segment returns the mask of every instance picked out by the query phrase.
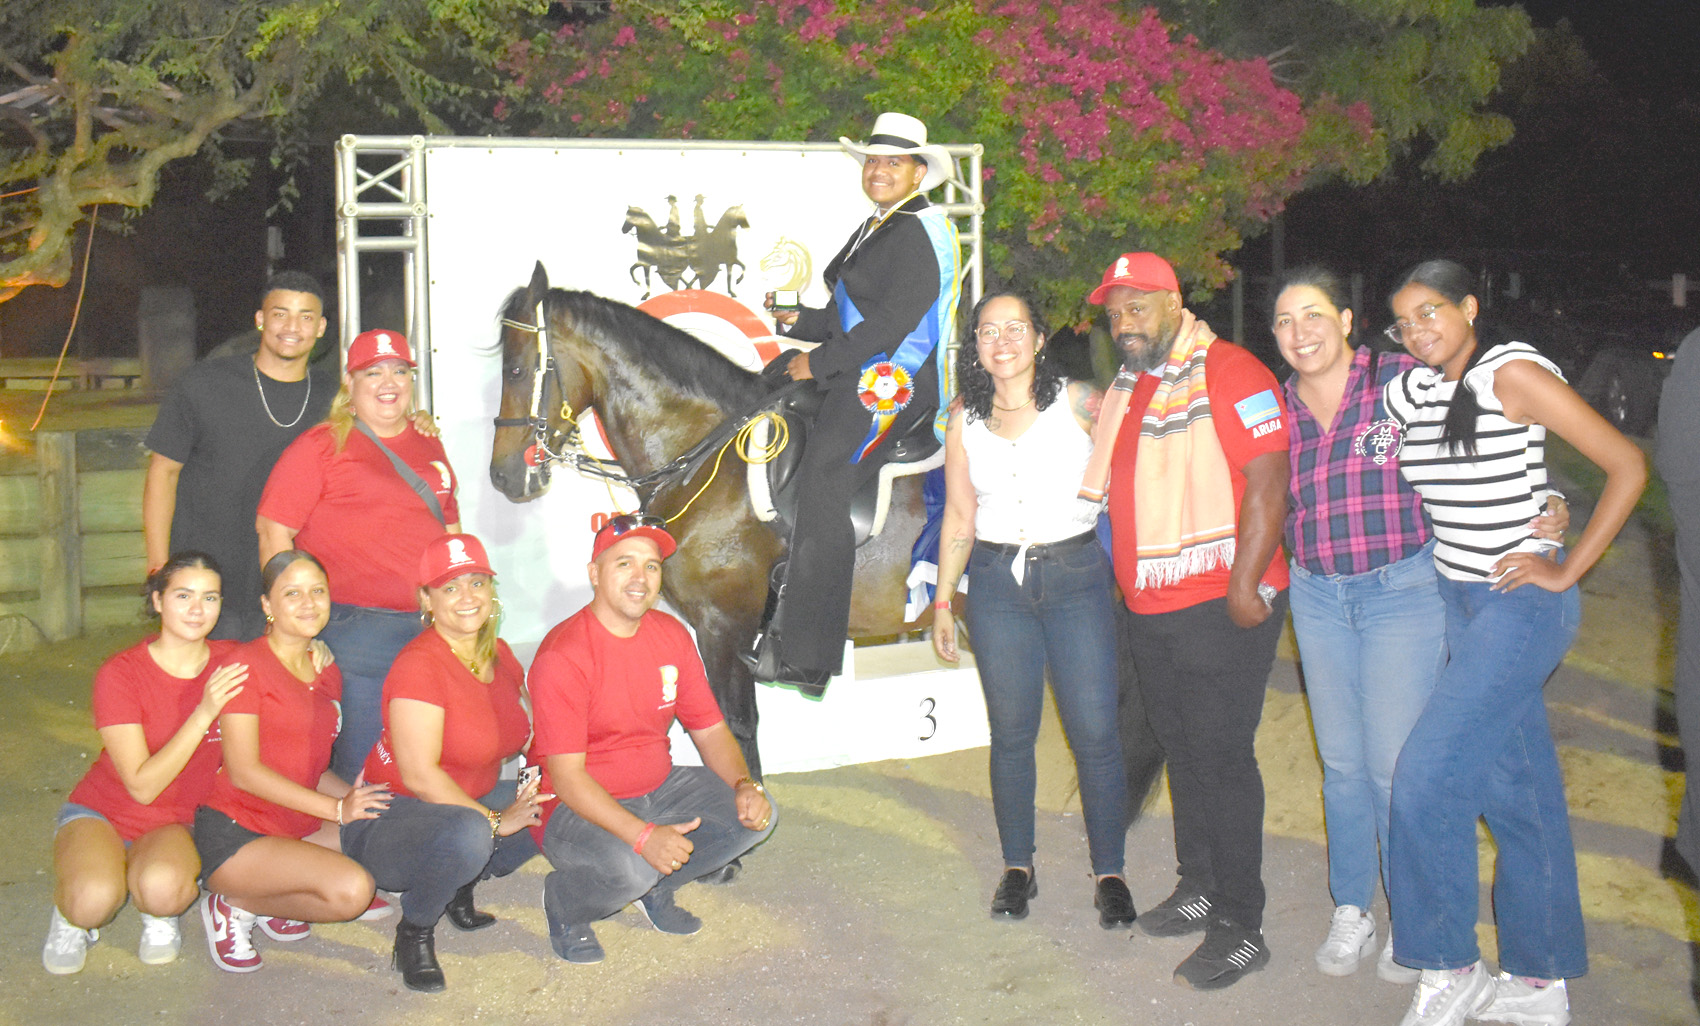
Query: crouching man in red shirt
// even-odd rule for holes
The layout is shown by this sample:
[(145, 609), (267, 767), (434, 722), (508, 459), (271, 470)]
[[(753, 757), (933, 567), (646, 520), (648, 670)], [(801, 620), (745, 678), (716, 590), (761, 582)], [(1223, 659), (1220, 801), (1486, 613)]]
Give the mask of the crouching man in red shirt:
[[(620, 514), (597, 533), (588, 570), (594, 593), (590, 603), (545, 636), (528, 675), (536, 732), (531, 756), (544, 770), (542, 791), (560, 796), (545, 808), (539, 843), (554, 870), (545, 880), (545, 907), (554, 951), (570, 963), (596, 963), (605, 955), (590, 925), (635, 901), (650, 923), (663, 932), (689, 936), (701, 929), (701, 920), (673, 902), (678, 887), (718, 871), (769, 836), (775, 812), (762, 786), (754, 780), (710, 690), (700, 657), (683, 624), (653, 607), (660, 597), (662, 563), (677, 547), (658, 519)], [(687, 729), (703, 761), (702, 767), (674, 767), (667, 734), (675, 717)]]

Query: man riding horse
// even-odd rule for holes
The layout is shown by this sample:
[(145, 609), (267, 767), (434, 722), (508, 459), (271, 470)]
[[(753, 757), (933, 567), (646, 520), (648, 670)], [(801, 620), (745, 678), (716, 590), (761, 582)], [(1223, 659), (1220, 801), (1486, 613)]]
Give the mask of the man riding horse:
[(748, 659), (759, 679), (794, 684), (817, 695), (840, 669), (848, 624), (855, 541), (848, 510), (857, 491), (877, 474), (890, 441), (934, 418), (943, 403), (940, 358), (953, 329), (958, 298), (959, 243), (947, 214), (929, 204), (925, 194), (953, 177), (951, 160), (942, 146), (928, 146), (926, 125), (914, 117), (890, 112), (880, 115), (866, 144), (839, 139), (847, 153), (862, 164), (862, 190), (877, 207), (824, 270), (823, 281), (833, 295), (826, 307), (774, 314), (788, 336), (820, 344), (768, 369), (773, 380), (814, 381), (820, 403), (808, 428), (798, 479), (798, 506), (777, 605)]

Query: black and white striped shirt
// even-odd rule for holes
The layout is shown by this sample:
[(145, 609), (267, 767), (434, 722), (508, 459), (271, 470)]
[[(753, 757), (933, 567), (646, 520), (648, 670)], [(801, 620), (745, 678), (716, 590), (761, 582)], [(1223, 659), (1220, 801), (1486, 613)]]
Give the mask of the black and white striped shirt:
[(1458, 383), (1443, 381), (1441, 370), (1425, 367), (1410, 370), (1389, 382), (1383, 394), (1389, 415), (1401, 425), (1405, 435), (1398, 456), (1402, 473), (1422, 498), (1437, 540), (1435, 556), (1438, 571), (1450, 580), (1487, 581), (1494, 562), (1513, 551), (1545, 551), (1559, 546), (1531, 537), (1529, 522), (1544, 510), (1549, 485), (1544, 457), (1546, 429), (1538, 424), (1522, 425), (1507, 419), (1493, 387), (1495, 370), (1513, 360), (1529, 360), (1563, 378), (1556, 366), (1525, 343), (1511, 342), (1490, 348), (1464, 377), (1483, 411), (1477, 419), (1476, 454), (1449, 451), (1439, 442), (1443, 424)]

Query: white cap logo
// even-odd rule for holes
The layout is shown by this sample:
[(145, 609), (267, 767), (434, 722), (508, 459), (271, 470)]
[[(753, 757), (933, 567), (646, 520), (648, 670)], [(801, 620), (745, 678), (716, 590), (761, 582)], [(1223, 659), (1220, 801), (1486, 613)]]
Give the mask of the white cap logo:
[(379, 333), (376, 337), (376, 347), (375, 354), (379, 356), (387, 356), (399, 358), (399, 354), (395, 350), (392, 345), (390, 336), (386, 333)]
[(460, 539), (450, 539), (447, 543), (449, 559), (450, 568), (473, 561), (466, 551), (465, 542)]
[(1113, 277), (1124, 277), (1130, 274), (1129, 259), (1125, 256), (1118, 258)]

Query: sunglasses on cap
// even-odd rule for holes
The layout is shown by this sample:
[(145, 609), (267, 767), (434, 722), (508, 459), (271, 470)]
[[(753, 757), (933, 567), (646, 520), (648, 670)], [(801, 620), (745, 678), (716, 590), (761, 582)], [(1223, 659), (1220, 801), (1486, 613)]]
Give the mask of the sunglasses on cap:
[(647, 514), (623, 513), (608, 518), (602, 530), (614, 537), (618, 537), (640, 527), (652, 528), (666, 530), (666, 521), (659, 517)]

